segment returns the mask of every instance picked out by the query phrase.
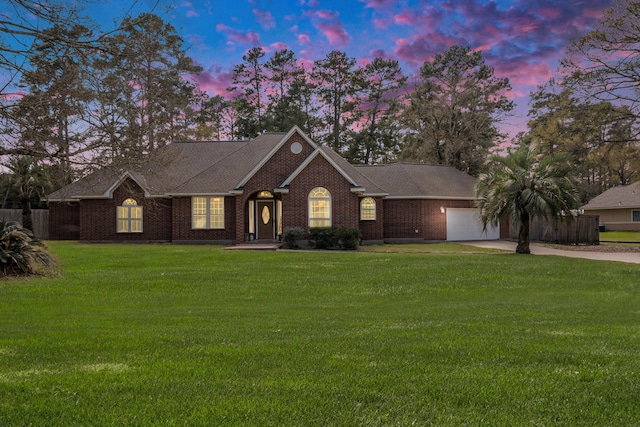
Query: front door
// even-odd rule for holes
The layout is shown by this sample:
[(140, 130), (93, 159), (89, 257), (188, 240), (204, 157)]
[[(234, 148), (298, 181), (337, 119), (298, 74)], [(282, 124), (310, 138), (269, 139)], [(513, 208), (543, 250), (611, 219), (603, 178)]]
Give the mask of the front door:
[(257, 200), (257, 234), (256, 239), (272, 239), (275, 237), (274, 232), (274, 204), (273, 200)]

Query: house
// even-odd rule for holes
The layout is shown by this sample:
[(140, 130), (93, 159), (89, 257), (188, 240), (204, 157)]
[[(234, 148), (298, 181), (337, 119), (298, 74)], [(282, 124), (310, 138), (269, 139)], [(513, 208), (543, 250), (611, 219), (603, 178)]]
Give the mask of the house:
[(172, 143), (159, 150), (145, 163), (145, 167), (133, 170), (102, 169), (55, 192), (48, 197), (50, 239), (67, 239), (91, 242), (121, 241), (238, 244), (256, 240), (278, 240), (287, 228), (324, 226), (360, 228), (363, 242), (497, 239), (501, 230), (482, 231), (475, 207), (475, 178), (450, 167), (403, 163), (369, 166), (354, 166), (329, 148), (318, 145), (295, 126), (289, 133), (265, 133), (252, 140)]
[(608, 231), (640, 231), (640, 181), (629, 185), (612, 187), (593, 199), (586, 205), (582, 207), (585, 214), (598, 215), (601, 227)]

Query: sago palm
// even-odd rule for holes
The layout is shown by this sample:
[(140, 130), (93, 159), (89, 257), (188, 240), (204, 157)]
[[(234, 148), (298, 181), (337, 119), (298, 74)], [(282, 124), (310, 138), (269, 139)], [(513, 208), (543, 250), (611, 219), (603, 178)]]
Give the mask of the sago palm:
[(540, 217), (550, 217), (564, 213), (569, 214), (578, 204), (569, 165), (561, 157), (555, 156), (540, 157), (528, 146), (521, 146), (517, 150), (511, 151), (505, 156), (492, 156), (487, 172), (480, 177), (477, 186), (478, 206), (480, 210), (480, 217), (485, 229), (487, 225), (498, 226), (501, 220), (507, 218), (517, 227), (518, 235), (517, 253), (530, 253), (529, 240), (529, 226), (531, 218)]

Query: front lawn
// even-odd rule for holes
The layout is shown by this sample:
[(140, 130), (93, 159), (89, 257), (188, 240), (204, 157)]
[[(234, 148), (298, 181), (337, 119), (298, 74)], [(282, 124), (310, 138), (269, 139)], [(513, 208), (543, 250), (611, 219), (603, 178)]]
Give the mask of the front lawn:
[(635, 425), (640, 419), (640, 321), (640, 266), (557, 257), (527, 256), (504, 253), (270, 252), (226, 251), (214, 246), (147, 245), (92, 245), (51, 241), (50, 248), (60, 261), (60, 276), (0, 281), (0, 426), (35, 425), (238, 425), (271, 426), (368, 425)]
[(599, 235), (600, 242), (612, 242), (635, 243), (640, 243), (640, 232), (634, 231), (606, 231), (604, 232), (600, 232)]

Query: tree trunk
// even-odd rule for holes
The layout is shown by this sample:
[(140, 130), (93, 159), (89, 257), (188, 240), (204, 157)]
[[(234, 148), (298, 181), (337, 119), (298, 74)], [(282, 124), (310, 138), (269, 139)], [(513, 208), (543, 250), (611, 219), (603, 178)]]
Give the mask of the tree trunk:
[(523, 254), (530, 254), (529, 229), (529, 214), (525, 212), (520, 214), (520, 220), (518, 236), (518, 241), (516, 249), (516, 253)]
[(22, 210), (22, 224), (23, 228), (27, 229), (33, 232), (33, 225), (30, 198), (23, 197), (21, 198)]

